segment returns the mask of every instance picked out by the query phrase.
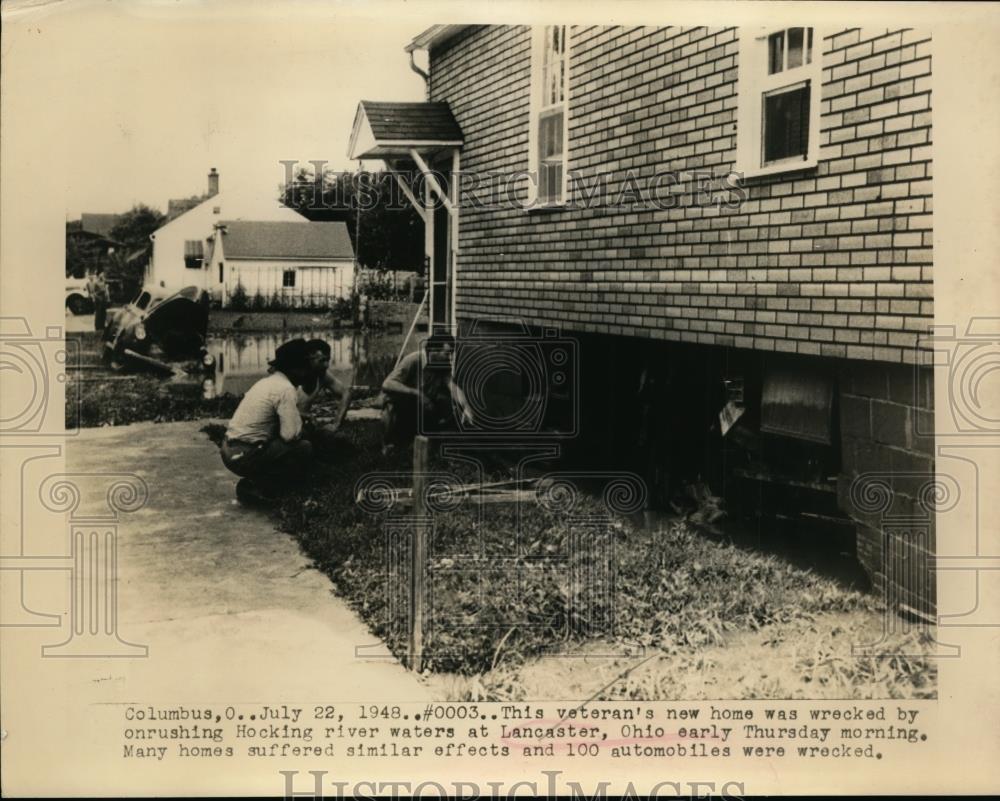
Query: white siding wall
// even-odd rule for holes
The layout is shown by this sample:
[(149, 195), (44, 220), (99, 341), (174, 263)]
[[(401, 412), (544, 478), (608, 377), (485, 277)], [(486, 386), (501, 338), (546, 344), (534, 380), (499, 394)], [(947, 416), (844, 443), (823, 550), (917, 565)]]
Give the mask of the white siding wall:
[[(353, 284), (353, 260), (332, 261), (284, 260), (240, 260), (224, 260), (224, 293), (222, 299), (225, 303), (239, 282), (251, 300), (258, 291), (267, 300), (276, 293), (289, 301), (290, 305), (328, 304), (339, 298), (349, 298)], [(295, 286), (283, 287), (283, 277), (286, 270), (295, 270)], [(215, 279), (218, 277), (218, 257), (215, 261)]]
[[(211, 266), (206, 262), (201, 270), (185, 268), (184, 255), (184, 245), (187, 240), (206, 240), (213, 232), (215, 223), (225, 220), (248, 219), (260, 221), (279, 221), (307, 223), (306, 219), (295, 211), (275, 204), (257, 204), (259, 208), (248, 208), (248, 200), (238, 197), (231, 200), (220, 193), (171, 221), (156, 231), (153, 240), (153, 253), (147, 281), (157, 286), (176, 289), (194, 285), (218, 293), (218, 275), (217, 258)], [(206, 243), (204, 255), (208, 256), (208, 248)]]

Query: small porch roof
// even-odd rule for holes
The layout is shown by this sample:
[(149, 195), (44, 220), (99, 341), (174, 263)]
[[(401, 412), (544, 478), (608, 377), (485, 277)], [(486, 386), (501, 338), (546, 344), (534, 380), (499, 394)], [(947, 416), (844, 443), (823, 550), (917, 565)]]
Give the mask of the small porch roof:
[(409, 158), (410, 150), (414, 149), (424, 153), (432, 153), (441, 149), (461, 147), (465, 140), (447, 102), (385, 102), (361, 101), (358, 106), (350, 139), (348, 156), (352, 159), (388, 159)]

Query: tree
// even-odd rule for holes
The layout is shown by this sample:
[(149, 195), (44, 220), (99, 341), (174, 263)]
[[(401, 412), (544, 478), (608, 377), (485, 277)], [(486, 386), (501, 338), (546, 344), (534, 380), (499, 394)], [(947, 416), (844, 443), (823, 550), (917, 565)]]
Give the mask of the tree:
[(294, 182), (283, 189), (281, 200), (285, 205), (296, 210), (311, 221), (342, 221), (346, 223), (360, 266), (377, 270), (400, 270), (422, 272), (424, 267), (424, 227), (418, 214), (401, 195), (392, 174), (384, 172), (366, 172), (356, 173), (327, 171), (317, 182), (315, 175), (301, 169)]
[(121, 297), (132, 297), (142, 284), (151, 249), (150, 234), (163, 225), (167, 218), (160, 211), (139, 203), (121, 216), (109, 233), (109, 238), (119, 243), (109, 254), (105, 268), (106, 277), (111, 285)]
[(139, 204), (123, 214), (109, 233), (110, 238), (123, 244), (131, 251), (146, 248), (150, 245), (149, 235), (164, 224), (166, 218), (162, 213), (143, 204)]
[(92, 259), (92, 254), (67, 226), (65, 270), (67, 277), (81, 278), (85, 276)]

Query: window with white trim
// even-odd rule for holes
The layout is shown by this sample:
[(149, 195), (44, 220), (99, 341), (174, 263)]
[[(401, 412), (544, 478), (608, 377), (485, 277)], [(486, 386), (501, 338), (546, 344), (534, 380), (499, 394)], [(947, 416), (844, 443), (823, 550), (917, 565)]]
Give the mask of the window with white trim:
[(184, 247), (184, 255), (185, 267), (188, 269), (201, 269), (204, 261), (204, 242), (201, 240), (185, 240)]
[(282, 284), (283, 288), (294, 288), (296, 285), (296, 270), (292, 269), (283, 270)]
[(568, 26), (538, 26), (533, 29), (529, 147), (529, 206), (561, 205), (566, 201), (567, 179), (569, 74), (569, 61)]
[(737, 170), (747, 176), (762, 175), (815, 166), (818, 160), (819, 142), (821, 67), (821, 37), (818, 30), (807, 26), (775, 29), (745, 29), (741, 31), (739, 63), (739, 96), (737, 126)]

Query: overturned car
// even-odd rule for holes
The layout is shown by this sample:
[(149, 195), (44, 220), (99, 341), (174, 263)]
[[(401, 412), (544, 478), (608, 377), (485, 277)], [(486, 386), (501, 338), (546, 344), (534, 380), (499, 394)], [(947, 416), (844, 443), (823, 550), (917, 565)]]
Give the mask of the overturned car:
[(123, 365), (131, 361), (170, 368), (156, 359), (178, 359), (203, 357), (207, 333), (208, 313), (207, 294), (197, 287), (189, 286), (175, 293), (145, 286), (131, 303), (109, 314), (103, 335), (104, 359), (113, 365)]

